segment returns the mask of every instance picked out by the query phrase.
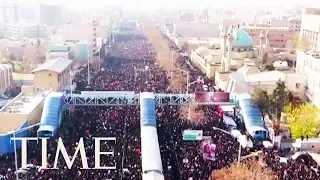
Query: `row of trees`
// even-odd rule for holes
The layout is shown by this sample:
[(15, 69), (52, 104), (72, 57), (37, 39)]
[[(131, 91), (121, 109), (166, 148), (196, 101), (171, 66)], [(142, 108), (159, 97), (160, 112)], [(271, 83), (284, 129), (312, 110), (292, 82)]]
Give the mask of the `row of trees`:
[(284, 111), (287, 116), (288, 124), (290, 128), (292, 138), (295, 139), (300, 138), (317, 137), (320, 131), (320, 123), (319, 118), (320, 110), (314, 105), (310, 103), (303, 103), (305, 104), (297, 105), (299, 106), (292, 104), (287, 105), (284, 109)]
[(294, 99), (291, 93), (287, 89), (285, 83), (282, 81), (278, 81), (276, 87), (271, 94), (259, 87), (254, 89), (252, 95), (252, 103), (257, 106), (260, 110), (264, 119), (267, 114), (273, 123), (276, 133), (279, 132), (281, 114), (284, 113), (286, 118), (286, 124), (289, 127), (292, 138), (295, 139), (303, 137), (317, 137), (320, 131), (320, 123), (319, 119), (320, 111), (316, 106), (310, 103), (303, 103), (299, 100)]
[(292, 96), (286, 88), (285, 82), (281, 81), (277, 81), (277, 87), (275, 88), (271, 94), (270, 94), (265, 90), (259, 87), (255, 88), (252, 93), (252, 103), (256, 105), (260, 110), (264, 119), (265, 116), (268, 115), (270, 119), (275, 120), (275, 119), (279, 120), (281, 116), (281, 113), (284, 107), (292, 100)]
[(220, 180), (258, 180), (256, 179), (263, 180), (272, 180), (277, 179), (277, 178), (271, 170), (262, 168), (256, 161), (249, 161), (247, 162), (242, 162), (238, 165), (235, 163), (231, 165), (231, 167), (213, 171), (211, 175), (211, 179)]

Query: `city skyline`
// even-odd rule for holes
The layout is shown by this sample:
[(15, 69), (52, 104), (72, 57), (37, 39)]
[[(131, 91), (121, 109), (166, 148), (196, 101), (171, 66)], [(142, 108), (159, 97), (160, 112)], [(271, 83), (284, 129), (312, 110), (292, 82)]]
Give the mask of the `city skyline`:
[(30, 3), (39, 2), (49, 4), (62, 4), (72, 9), (79, 9), (98, 8), (102, 6), (121, 6), (125, 8), (140, 9), (158, 8), (157, 7), (172, 9), (174, 8), (185, 7), (199, 8), (212, 7), (255, 7), (268, 7), (277, 6), (296, 5), (317, 7), (315, 1), (309, 0), (301, 1), (303, 0), (287, 0), (281, 1), (271, 0), (264, 2), (248, 0), (239, 1), (231, 0), (227, 0), (218, 2), (214, 2), (209, 0), (195, 1), (189, 1), (177, 0), (173, 3), (169, 0), (154, 1), (140, 0), (133, 1), (127, 0), (121, 0), (110, 2), (105, 2), (98, 0), (90, 0), (92, 1), (84, 0), (70, 0), (66, 1), (58, 0), (53, 2), (48, 0), (21, 0), (18, 2), (25, 3), (25, 2)]

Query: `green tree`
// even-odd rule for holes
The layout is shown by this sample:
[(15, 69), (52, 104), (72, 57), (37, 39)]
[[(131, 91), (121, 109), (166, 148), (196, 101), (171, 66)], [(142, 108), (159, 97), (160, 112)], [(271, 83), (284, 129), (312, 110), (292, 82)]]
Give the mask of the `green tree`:
[(295, 49), (299, 47), (299, 41), (300, 43), (299, 35), (300, 37), (299, 33), (295, 33), (292, 37), (292, 45), (294, 49)]
[(259, 87), (255, 87), (257, 88), (254, 88), (251, 94), (251, 100), (253, 104), (257, 106), (262, 114), (264, 120), (265, 115), (269, 114), (270, 104), (270, 97), (266, 91)]
[(279, 80), (277, 83), (277, 85), (270, 96), (270, 110), (274, 116), (274, 118), (278, 119), (279, 120), (281, 116), (281, 113), (286, 105), (289, 104), (290, 100), (290, 93), (287, 89), (284, 81)]
[(300, 39), (300, 35), (301, 34), (297, 33), (293, 35), (291, 43), (292, 47), (292, 49), (297, 50), (311, 50), (311, 47), (309, 42), (303, 39)]
[(22, 66), (18, 64), (15, 64), (14, 67), (14, 71), (17, 72), (21, 72), (22, 70)]
[(308, 136), (309, 138), (316, 137), (320, 130), (320, 124), (319, 120), (320, 110), (314, 105), (310, 103), (306, 103), (300, 105), (296, 107), (290, 104), (286, 106), (285, 111), (288, 120), (292, 138), (295, 139), (302, 137), (306, 138)]

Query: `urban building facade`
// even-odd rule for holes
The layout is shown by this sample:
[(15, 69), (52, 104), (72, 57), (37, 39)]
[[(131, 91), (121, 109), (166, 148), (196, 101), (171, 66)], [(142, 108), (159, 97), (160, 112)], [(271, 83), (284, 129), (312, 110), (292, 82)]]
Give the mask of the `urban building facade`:
[(74, 61), (62, 58), (55, 58), (57, 59), (52, 59), (47, 61), (32, 71), (34, 75), (34, 83), (37, 88), (44, 89), (51, 89), (54, 91), (62, 91), (66, 86), (71, 84), (71, 77), (70, 79), (71, 74), (70, 74), (72, 63)]
[(311, 46), (310, 48), (315, 50), (320, 51), (320, 8), (304, 8), (303, 15), (302, 13), (301, 26), (300, 37), (300, 41), (303, 41)]
[(20, 40), (24, 38), (43, 38), (47, 37), (47, 26), (44, 24), (32, 24), (21, 22), (17, 23), (10, 23), (6, 24), (5, 28), (5, 32), (4, 34), (5, 38), (12, 40)]
[(16, 22), (20, 20), (20, 8), (18, 7), (17, 0), (1, 0), (0, 3), (1, 8), (0, 9), (0, 24), (11, 23), (12, 23)]
[(11, 65), (1, 64), (0, 65), (0, 95), (6, 92), (10, 87), (13, 81), (13, 77), (12, 76), (13, 70)]
[(44, 4), (40, 4), (40, 21), (42, 24), (46, 24), (50, 26), (61, 25), (63, 22), (63, 15), (64, 15), (63, 11), (63, 7), (62, 5)]
[[(77, 42), (65, 42), (57, 44), (51, 45), (50, 44), (47, 48), (47, 51), (49, 56), (46, 58), (51, 59), (52, 59), (50, 55), (52, 55), (52, 57), (59, 54), (58, 58), (59, 57), (65, 57), (63, 58), (69, 57), (69, 59), (76, 60), (86, 60), (89, 54), (91, 53), (92, 49), (92, 44), (84, 41), (81, 41)], [(102, 46), (98, 44), (98, 47)]]
[(30, 3), (26, 2), (26, 3), (21, 4), (21, 13), (22, 19), (23, 19), (28, 23), (40, 23), (40, 7), (38, 3)]
[(290, 17), (288, 21), (288, 28), (294, 32), (296, 33), (300, 32), (301, 26), (301, 20), (300, 18)]
[(307, 77), (307, 87), (300, 87), (303, 88), (307, 88), (306, 90), (306, 94), (307, 98), (320, 108), (320, 52), (310, 51), (311, 52), (303, 51), (298, 51), (297, 54), (296, 72), (300, 74), (305, 74)]
[(294, 33), (290, 28), (284, 27), (280, 28), (278, 27), (274, 27), (266, 26), (268, 27), (262, 26), (241, 26), (240, 29), (242, 29), (246, 31), (251, 37), (253, 41), (254, 45), (259, 45), (260, 41), (260, 35), (261, 31), (263, 31), (268, 32), (268, 36), (269, 46), (275, 48), (285, 48), (289, 46), (290, 46), (291, 42), (292, 42)]
[(71, 51), (49, 51), (47, 52), (46, 53), (46, 61), (50, 60), (51, 59), (61, 58), (73, 60), (73, 52)]

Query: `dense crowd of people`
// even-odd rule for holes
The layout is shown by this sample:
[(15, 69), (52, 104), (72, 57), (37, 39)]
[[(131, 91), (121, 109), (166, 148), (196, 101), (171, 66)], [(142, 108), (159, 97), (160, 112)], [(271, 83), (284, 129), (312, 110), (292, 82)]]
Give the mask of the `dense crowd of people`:
[[(67, 151), (70, 156), (75, 152), (80, 138), (83, 136), (89, 167), (95, 167), (94, 157), (95, 145), (93, 137), (116, 137), (116, 142), (105, 142), (100, 146), (101, 152), (114, 150), (114, 157), (108, 156), (101, 156), (100, 166), (116, 166), (116, 170), (89, 170), (79, 169), (83, 166), (81, 160), (78, 156), (70, 170), (60, 153), (58, 163), (59, 170), (37, 168), (41, 165), (41, 142), (29, 141), (28, 146), (28, 163), (36, 166), (18, 174), (22, 179), (35, 180), (142, 180), (141, 159), (140, 124), (140, 110), (138, 105), (124, 105), (122, 106), (84, 106), (72, 107), (63, 113), (63, 120), (57, 136), (62, 138)], [(239, 144), (235, 138), (212, 127), (228, 130), (215, 106), (197, 106), (195, 111), (204, 118), (189, 119), (182, 115), (182, 106), (166, 105), (156, 107), (158, 134), (164, 175), (166, 180), (205, 180), (210, 179), (210, 175), (213, 170), (230, 166), (237, 159)], [(122, 28), (125, 30), (115, 33), (110, 55), (105, 60), (104, 66), (99, 70), (90, 69), (91, 80), (89, 85), (86, 78), (88, 69), (84, 68), (76, 75), (74, 80), (77, 85), (77, 90), (106, 91), (125, 91), (167, 93), (169, 84), (168, 73), (157, 66), (154, 50), (141, 29), (130, 26)], [(319, 179), (319, 171), (316, 171), (313, 162), (306, 164), (305, 160), (291, 160), (286, 164), (280, 163), (276, 152), (272, 149), (264, 149), (264, 156), (266, 164), (274, 171), (279, 178), (284, 180)], [(193, 67), (187, 57), (180, 56), (175, 65), (189, 72), (191, 81), (189, 92), (208, 91), (216, 91), (213, 80), (206, 77), (198, 69)], [(203, 136), (209, 137), (216, 146), (214, 160), (207, 160), (203, 158), (202, 141), (183, 141), (182, 134), (185, 129), (203, 130)], [(0, 155), (0, 179), (15, 180), (15, 167), (14, 154)], [(57, 139), (53, 138), (48, 141), (48, 157), (47, 164), (50, 169), (54, 166), (57, 143)], [(248, 155), (252, 149), (242, 147), (242, 155)], [(18, 151), (18, 164), (21, 164), (20, 151)]]

